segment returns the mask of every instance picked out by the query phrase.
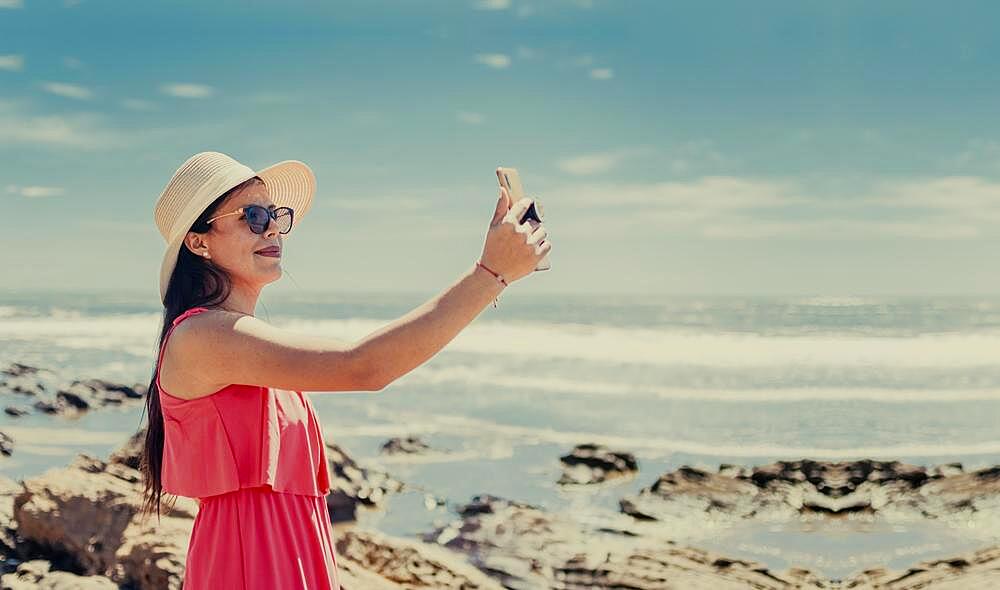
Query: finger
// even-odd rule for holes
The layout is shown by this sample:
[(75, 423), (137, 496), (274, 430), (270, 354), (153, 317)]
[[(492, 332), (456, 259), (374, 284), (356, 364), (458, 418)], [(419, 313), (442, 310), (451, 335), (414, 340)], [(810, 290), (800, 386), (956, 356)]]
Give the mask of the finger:
[(533, 244), (540, 243), (547, 237), (547, 231), (544, 226), (540, 226), (529, 236), (528, 242)]
[(495, 209), (495, 211), (490, 223), (491, 227), (498, 225), (504, 218), (510, 207), (510, 200), (505, 189), (501, 188), (499, 197)]
[(508, 216), (513, 218), (513, 222), (516, 224), (520, 224), (520, 222), (531, 203), (531, 199), (527, 197), (524, 197), (514, 203), (508, 213)]

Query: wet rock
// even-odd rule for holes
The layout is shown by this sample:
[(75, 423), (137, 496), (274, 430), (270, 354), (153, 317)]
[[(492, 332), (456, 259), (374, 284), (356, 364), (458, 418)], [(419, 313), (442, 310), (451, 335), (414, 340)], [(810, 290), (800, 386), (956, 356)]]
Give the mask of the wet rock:
[(0, 454), (6, 456), (10, 456), (13, 451), (13, 438), (3, 432), (0, 432)]
[(63, 399), (69, 404), (81, 409), (122, 403), (127, 400), (137, 400), (143, 397), (145, 388), (139, 385), (133, 387), (109, 382), (99, 379), (88, 379), (86, 380), (75, 380), (67, 387), (57, 392), (57, 397)]
[(952, 558), (929, 560), (910, 567), (902, 571), (890, 571), (884, 568), (871, 569), (850, 578), (834, 588), (841, 588), (881, 590), (971, 590), (1000, 588), (1000, 547), (995, 546)]
[(136, 588), (149, 589), (181, 590), (187, 553), (195, 513), (192, 505), (190, 511), (175, 510), (157, 520), (155, 515), (148, 519), (134, 518), (123, 533), (122, 542), (115, 552), (116, 561), (112, 580), (126, 580)]
[(20, 535), (40, 546), (72, 556), (81, 570), (89, 574), (110, 575), (116, 562), (115, 554), (122, 541), (123, 534), (138, 510), (137, 485), (104, 472), (105, 462), (85, 454), (80, 454), (68, 468), (57, 468), (24, 482), (24, 489), (14, 500), (14, 513)]
[[(36, 399), (31, 406), (42, 413), (73, 415), (110, 405), (118, 405), (139, 401), (145, 396), (146, 386), (139, 384), (131, 386), (111, 382), (100, 379), (71, 380), (68, 384), (56, 373), (52, 371), (18, 363), (14, 363), (0, 372), (0, 394), (6, 393), (30, 397)], [(22, 407), (8, 406), (5, 410), (9, 415), (18, 416), (27, 412)]]
[(19, 564), (14, 572), (3, 575), (0, 579), (0, 587), (4, 590), (119, 590), (119, 586), (106, 577), (90, 575), (83, 576), (64, 571), (51, 571), (51, 564), (48, 560), (36, 559)]
[[(685, 466), (663, 475), (651, 486), (620, 500), (621, 511), (643, 520), (666, 520), (691, 510), (722, 514), (737, 518), (746, 518), (765, 513), (771, 514), (785, 512), (788, 516), (809, 513), (835, 515), (861, 512), (873, 514), (890, 504), (896, 507), (921, 505), (921, 509), (939, 512), (948, 508), (934, 506), (934, 502), (943, 495), (932, 497), (922, 491), (929, 485), (942, 486), (942, 481), (954, 481), (967, 475), (955, 464), (932, 469), (890, 461), (821, 462), (803, 460), (778, 462), (746, 470), (727, 465), (714, 473)], [(995, 490), (1000, 486), (980, 486), (980, 491)]]
[(21, 491), (21, 485), (8, 477), (0, 476), (0, 574), (6, 573), (13, 570), (19, 562), (16, 549), (16, 523), (13, 518), (13, 503), (15, 495)]
[(29, 396), (44, 396), (57, 381), (57, 375), (52, 371), (18, 363), (14, 363), (0, 371), (0, 393), (10, 393)]
[(333, 522), (356, 520), (356, 509), (359, 504), (369, 507), (380, 507), (388, 493), (402, 491), (403, 484), (385, 473), (371, 468), (363, 468), (356, 462), (338, 445), (328, 442), (326, 446), (331, 480), (331, 490), (327, 497), (327, 502)]
[(27, 560), (40, 558), (52, 561), (54, 568), (82, 575), (107, 577), (117, 586), (125, 583), (142, 590), (157, 588), (180, 588), (187, 545), (197, 508), (193, 499), (177, 498), (175, 505), (165, 504), (162, 517), (158, 522), (155, 516), (144, 518), (139, 514), (141, 499), (141, 475), (124, 462), (106, 461), (80, 453), (68, 467), (51, 469), (38, 476), (24, 481), (13, 499), (13, 521), (16, 525), (18, 557)]
[(638, 463), (632, 453), (611, 451), (603, 445), (589, 444), (582, 444), (577, 446), (568, 454), (560, 457), (564, 471), (557, 483), (562, 485), (575, 484), (581, 485), (602, 483), (612, 479), (634, 476), (638, 470)]
[(135, 470), (139, 470), (141, 458), (145, 443), (146, 429), (144, 428), (129, 437), (129, 439), (109, 455), (108, 460), (108, 464), (121, 464)]
[(55, 414), (59, 413), (65, 409), (65, 406), (61, 406), (49, 401), (43, 400), (38, 400), (33, 405), (34, 408), (42, 412), (49, 414)]
[(4, 408), (5, 413), (9, 415), (14, 417), (18, 417), (27, 414), (28, 410), (25, 409), (21, 406), (11, 406), (9, 405)]
[(503, 590), (503, 586), (466, 562), (460, 555), (444, 550), (439, 546), (393, 537), (370, 531), (349, 530), (339, 535), (336, 544), (336, 550), (339, 558), (360, 564), (363, 568), (407, 589), (445, 589), (449, 588), (462, 589)]
[(962, 463), (958, 462), (949, 463), (935, 466), (928, 470), (930, 478), (935, 479), (957, 475), (964, 473), (964, 469)]
[(426, 452), (430, 450), (429, 446), (418, 438), (411, 436), (403, 438), (399, 437), (392, 438), (382, 445), (380, 452), (386, 454), (417, 454)]
[(808, 572), (775, 573), (758, 563), (745, 560), (736, 560), (698, 549), (680, 546), (671, 541), (649, 540), (586, 527), (567, 517), (545, 512), (538, 507), (489, 495), (480, 495), (458, 510), (460, 519), (425, 536), (424, 540), (467, 554), (472, 564), (511, 589), (547, 588), (558, 589), (626, 589), (635, 590), (677, 588), (689, 590), (786, 589), (807, 587), (806, 582), (817, 578)]

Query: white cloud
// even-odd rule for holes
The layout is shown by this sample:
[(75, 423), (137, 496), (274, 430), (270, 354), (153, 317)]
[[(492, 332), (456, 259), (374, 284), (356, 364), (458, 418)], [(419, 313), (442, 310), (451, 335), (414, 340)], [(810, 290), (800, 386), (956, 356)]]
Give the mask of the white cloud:
[(131, 98), (125, 98), (120, 101), (120, 104), (127, 109), (137, 111), (152, 111), (157, 109), (156, 105), (149, 101)]
[(707, 170), (715, 170), (732, 165), (735, 161), (722, 153), (714, 147), (714, 143), (710, 140), (692, 140), (667, 148), (667, 159), (665, 163), (670, 172), (674, 174), (687, 174), (699, 170), (703, 172)]
[(629, 157), (649, 152), (644, 148), (623, 148), (615, 150), (583, 154), (558, 160), (556, 164), (558, 168), (564, 172), (575, 175), (590, 175), (608, 172), (615, 168), (620, 162)]
[(922, 210), (939, 214), (943, 214), (973, 222), (986, 221), (993, 223), (1000, 221), (1000, 183), (973, 176), (948, 176), (917, 180), (886, 182), (876, 185), (873, 190), (874, 195), (866, 200), (867, 203), (901, 209)]
[(72, 69), (81, 69), (85, 66), (82, 61), (74, 57), (70, 56), (65, 56), (62, 61), (65, 67)]
[(546, 190), (537, 196), (545, 207), (547, 220), (554, 236), (592, 237), (596, 235), (622, 237), (645, 235), (662, 235), (664, 231), (680, 234), (691, 234), (718, 237), (714, 235), (704, 235), (706, 226), (728, 222), (748, 214), (764, 212), (801, 203), (802, 199), (794, 194), (795, 185), (788, 181), (720, 176), (707, 176), (689, 181), (677, 182), (629, 183), (599, 182), (573, 183)]
[[(878, 239), (965, 240), (997, 236), (1000, 219), (1000, 183), (976, 177), (948, 177), (882, 180), (851, 195), (830, 199), (817, 196), (812, 185), (789, 179), (757, 179), (728, 176), (705, 176), (691, 180), (647, 183), (575, 183), (544, 190), (538, 197), (545, 205), (553, 235), (585, 237), (596, 235), (622, 237), (668, 233), (710, 239), (750, 240), (780, 238), (833, 240)], [(565, 209), (565, 215), (555, 212)]]
[(469, 124), (481, 124), (484, 120), (483, 114), (472, 112), (459, 111), (457, 114), (457, 119), (461, 122)]
[(508, 55), (500, 53), (489, 53), (485, 54), (478, 54), (475, 56), (475, 60), (491, 67), (500, 69), (509, 67), (511, 62), (511, 61)]
[(57, 187), (33, 186), (26, 186), (8, 185), (6, 192), (25, 197), (44, 197), (64, 194), (64, 189)]
[(612, 78), (614, 74), (612, 68), (596, 68), (590, 70), (590, 77), (594, 79), (601, 80), (607, 80)]
[(622, 205), (658, 209), (662, 211), (696, 210), (707, 213), (728, 210), (783, 206), (803, 202), (801, 198), (794, 195), (795, 185), (789, 181), (763, 180), (726, 176), (706, 176), (689, 181), (667, 181), (651, 183), (588, 183), (565, 188), (564, 192), (573, 194), (573, 200), (581, 206), (604, 207), (614, 208)]
[(607, 172), (616, 166), (621, 159), (620, 155), (612, 153), (600, 153), (577, 156), (561, 160), (557, 162), (557, 166), (565, 172), (576, 175), (586, 175)]
[(6, 8), (9, 9), (15, 9), (22, 8), (23, 4), (22, 0), (0, 0), (0, 9)]
[(539, 52), (537, 50), (524, 46), (518, 46), (516, 50), (519, 58), (526, 59), (531, 59), (539, 56)]
[(46, 82), (41, 85), (48, 92), (61, 96), (75, 99), (88, 100), (93, 97), (92, 91), (82, 86), (72, 84), (55, 82)]
[(169, 95), (182, 98), (207, 98), (213, 95), (215, 91), (212, 87), (205, 85), (185, 83), (173, 83), (169, 84), (163, 84), (160, 88), (162, 92)]
[(479, 10), (488, 10), (492, 11), (509, 9), (511, 5), (510, 0), (481, 0), (476, 4), (475, 8)]
[(24, 64), (23, 56), (16, 54), (7, 54), (5, 55), (0, 55), (0, 70), (19, 71), (23, 70), (23, 62)]
[(36, 116), (27, 113), (14, 102), (0, 102), (0, 144), (27, 145), (37, 145), (86, 149), (94, 149), (120, 147), (126, 143), (121, 135), (104, 127), (102, 116), (90, 113), (80, 113), (68, 115), (50, 115)]

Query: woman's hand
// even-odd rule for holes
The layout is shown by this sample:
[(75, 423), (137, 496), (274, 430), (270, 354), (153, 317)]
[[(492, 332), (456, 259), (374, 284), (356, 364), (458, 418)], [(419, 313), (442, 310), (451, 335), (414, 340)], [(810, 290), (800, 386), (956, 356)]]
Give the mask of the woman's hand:
[(488, 231), (480, 261), (490, 269), (501, 274), (509, 284), (533, 272), (538, 263), (548, 254), (552, 247), (551, 242), (547, 240), (547, 231), (543, 224), (532, 219), (528, 220), (524, 223), (518, 223), (532, 202), (530, 198), (523, 198), (512, 205), (507, 189), (501, 186), (500, 195)]

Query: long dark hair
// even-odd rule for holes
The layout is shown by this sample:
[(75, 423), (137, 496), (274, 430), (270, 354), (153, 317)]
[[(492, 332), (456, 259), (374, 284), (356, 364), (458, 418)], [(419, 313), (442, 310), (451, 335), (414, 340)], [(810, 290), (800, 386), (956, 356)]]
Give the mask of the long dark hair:
[[(156, 348), (160, 355), (165, 336), (176, 318), (192, 307), (209, 307), (217, 305), (226, 300), (232, 288), (231, 279), (225, 271), (187, 249), (186, 244), (181, 244), (176, 265), (172, 273), (165, 296), (162, 324)], [(145, 407), (148, 417), (144, 446), (141, 452), (140, 465), (144, 486), (141, 514), (144, 518), (155, 511), (159, 523), (162, 491), (161, 472), (164, 441), (164, 426), (159, 397), (159, 390), (156, 384), (158, 370), (157, 363), (154, 358), (152, 378), (147, 389)], [(260, 177), (255, 176), (229, 190), (211, 203), (191, 226), (189, 231), (206, 234), (211, 226), (206, 223), (229, 196), (245, 187), (264, 182)], [(173, 510), (177, 497), (173, 497), (168, 510)]]

